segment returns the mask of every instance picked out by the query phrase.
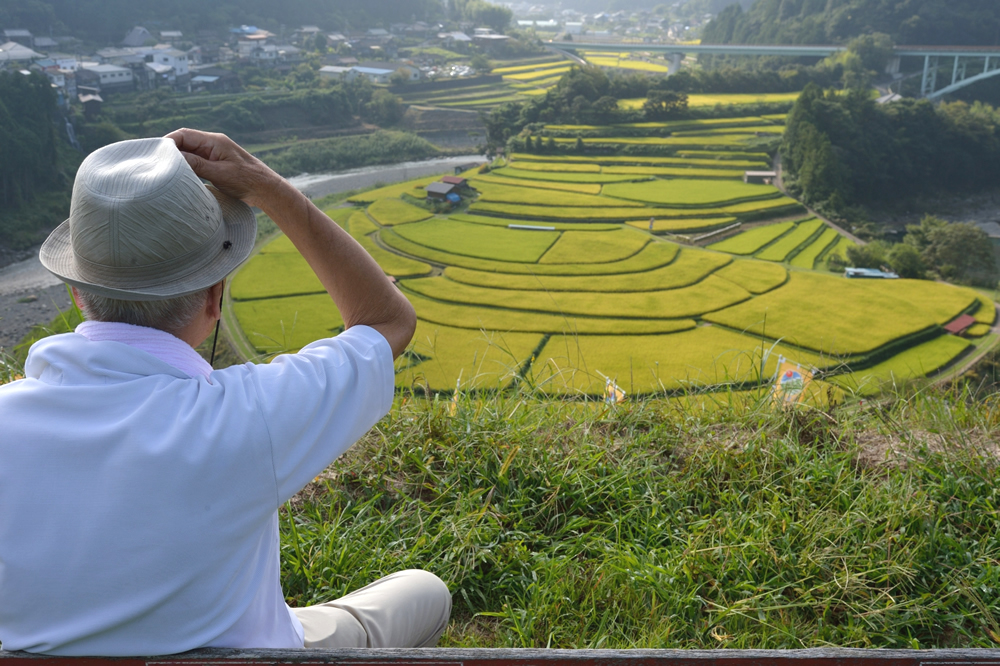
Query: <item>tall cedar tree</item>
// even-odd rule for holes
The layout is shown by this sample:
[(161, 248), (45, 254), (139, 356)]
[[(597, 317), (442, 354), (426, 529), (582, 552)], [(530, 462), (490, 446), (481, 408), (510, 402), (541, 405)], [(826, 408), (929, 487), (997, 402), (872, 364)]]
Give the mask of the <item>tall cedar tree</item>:
[(56, 108), (56, 97), (47, 78), (37, 72), (27, 76), (18, 72), (0, 72), (0, 154), (3, 158), (0, 162), (0, 204), (9, 211), (31, 200), (35, 194), (53, 182), (58, 172), (55, 131), (53, 122)]

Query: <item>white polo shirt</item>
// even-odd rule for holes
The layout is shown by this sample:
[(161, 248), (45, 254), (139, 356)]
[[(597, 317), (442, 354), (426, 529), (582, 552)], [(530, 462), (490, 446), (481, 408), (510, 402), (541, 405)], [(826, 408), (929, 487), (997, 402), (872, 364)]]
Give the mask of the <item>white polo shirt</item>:
[(0, 387), (0, 639), (3, 649), (66, 655), (151, 655), (176, 653), (203, 646), (302, 648), (302, 628), (285, 604), (279, 580), (278, 508), (356, 441), (391, 409), (394, 377), (391, 349), (375, 329), (358, 326), (263, 365), (248, 364), (193, 377), (142, 349), (114, 341), (92, 341), (76, 333), (48, 337), (32, 346), (26, 365), (26, 379)]

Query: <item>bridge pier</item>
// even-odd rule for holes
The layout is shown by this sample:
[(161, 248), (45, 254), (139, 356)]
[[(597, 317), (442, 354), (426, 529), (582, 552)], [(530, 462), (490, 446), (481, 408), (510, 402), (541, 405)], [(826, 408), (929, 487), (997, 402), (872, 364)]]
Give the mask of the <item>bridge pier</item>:
[(676, 73), (679, 71), (684, 55), (683, 53), (673, 53), (669, 55), (668, 76)]
[(936, 82), (939, 60), (939, 56), (926, 55), (924, 65), (921, 87), (921, 97), (928, 97), (933, 93), (936, 86)]

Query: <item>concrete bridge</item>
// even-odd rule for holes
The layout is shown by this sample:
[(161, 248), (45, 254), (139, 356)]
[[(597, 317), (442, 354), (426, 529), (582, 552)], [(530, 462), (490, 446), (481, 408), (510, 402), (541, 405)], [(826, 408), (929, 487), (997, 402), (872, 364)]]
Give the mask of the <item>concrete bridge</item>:
[[(1000, 46), (982, 47), (948, 46), (897, 46), (886, 70), (887, 74), (899, 73), (901, 57), (924, 58), (921, 84), (921, 96), (933, 100), (984, 79), (1000, 75)], [(552, 41), (550, 46), (566, 51), (610, 52), (614, 53), (639, 52), (664, 54), (669, 62), (669, 73), (677, 72), (684, 55), (724, 55), (807, 57), (825, 58), (844, 50), (845, 46), (829, 45), (755, 45), (634, 43), (567, 41)], [(950, 84), (947, 78), (949, 65), (951, 70)], [(942, 87), (938, 89), (939, 75)]]

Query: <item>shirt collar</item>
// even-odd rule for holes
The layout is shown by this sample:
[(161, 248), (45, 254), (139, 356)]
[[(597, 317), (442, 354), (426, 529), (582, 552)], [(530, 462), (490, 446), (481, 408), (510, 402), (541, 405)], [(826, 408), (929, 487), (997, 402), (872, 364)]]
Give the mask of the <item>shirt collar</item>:
[(190, 345), (171, 334), (161, 330), (117, 322), (86, 321), (77, 326), (75, 332), (94, 342), (112, 341), (127, 345), (147, 353), (191, 377), (209, 377), (214, 369)]

